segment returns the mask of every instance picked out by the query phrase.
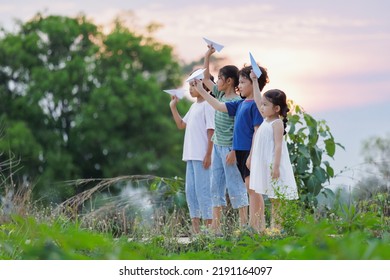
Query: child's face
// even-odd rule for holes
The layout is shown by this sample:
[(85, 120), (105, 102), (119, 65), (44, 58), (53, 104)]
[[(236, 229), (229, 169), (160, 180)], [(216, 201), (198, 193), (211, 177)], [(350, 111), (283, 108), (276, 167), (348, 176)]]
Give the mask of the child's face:
[(190, 95), (195, 98), (199, 97), (200, 96), (199, 92), (198, 92), (196, 87), (194, 81), (191, 81), (189, 84), (190, 87), (189, 88)]
[(275, 105), (265, 97), (263, 96), (261, 100), (261, 104), (260, 111), (261, 115), (265, 118), (274, 117), (279, 115), (280, 107)]
[(247, 77), (240, 76), (239, 79), (239, 83), (238, 88), (242, 97), (249, 97), (253, 95), (253, 89), (252, 82), (251, 80), (246, 78)]
[(218, 77), (217, 83), (218, 91), (225, 91), (226, 89), (226, 84), (227, 86), (226, 79), (223, 75), (219, 74)]

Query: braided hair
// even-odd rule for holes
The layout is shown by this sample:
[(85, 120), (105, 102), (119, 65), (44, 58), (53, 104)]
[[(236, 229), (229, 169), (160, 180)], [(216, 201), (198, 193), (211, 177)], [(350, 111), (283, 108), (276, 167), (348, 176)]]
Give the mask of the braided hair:
[(286, 133), (287, 121), (287, 113), (290, 111), (287, 104), (287, 99), (286, 94), (282, 91), (278, 89), (271, 89), (264, 93), (264, 97), (268, 99), (273, 105), (281, 107), (280, 108), (279, 115), (283, 117), (284, 131), (284, 136)]

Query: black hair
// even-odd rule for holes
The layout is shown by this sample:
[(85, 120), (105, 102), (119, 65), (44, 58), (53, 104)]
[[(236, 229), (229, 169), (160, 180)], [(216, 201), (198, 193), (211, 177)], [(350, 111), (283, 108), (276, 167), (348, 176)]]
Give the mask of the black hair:
[(219, 75), (223, 76), (226, 79), (230, 78), (233, 79), (233, 86), (236, 88), (238, 86), (239, 82), (239, 76), (238, 74), (239, 70), (236, 66), (232, 65), (226, 65), (219, 70)]
[(271, 89), (264, 93), (264, 97), (268, 100), (274, 105), (280, 107), (279, 115), (283, 117), (284, 131), (284, 135), (286, 134), (287, 120), (287, 113), (290, 111), (287, 104), (287, 99), (286, 94), (282, 91), (278, 89)]
[[(258, 80), (260, 91), (262, 91), (265, 86), (269, 81), (269, 79), (267, 69), (261, 66), (259, 66), (260, 69), (262, 73)], [(238, 75), (244, 77), (249, 80), (252, 81), (250, 77), (251, 69), (252, 71), (252, 66), (244, 66), (238, 73)]]

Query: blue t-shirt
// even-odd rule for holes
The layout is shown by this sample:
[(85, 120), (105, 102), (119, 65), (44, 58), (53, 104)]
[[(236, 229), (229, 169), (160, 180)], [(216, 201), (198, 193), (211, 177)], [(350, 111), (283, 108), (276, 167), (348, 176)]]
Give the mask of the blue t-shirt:
[(225, 103), (230, 116), (235, 116), (235, 121), (233, 133), (233, 149), (236, 150), (250, 151), (254, 132), (254, 127), (262, 124), (263, 119), (258, 109), (254, 100), (249, 100), (243, 99), (241, 100), (233, 101)]

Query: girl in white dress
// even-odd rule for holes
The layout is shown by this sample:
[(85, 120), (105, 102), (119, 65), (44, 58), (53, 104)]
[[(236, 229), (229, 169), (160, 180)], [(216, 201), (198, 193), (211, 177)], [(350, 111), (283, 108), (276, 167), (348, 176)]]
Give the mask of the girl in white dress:
[[(262, 97), (260, 90), (256, 85), (258, 83), (253, 83), (256, 104), (264, 119), (254, 138), (250, 156), (249, 157), (247, 163), (251, 171), (250, 182), (249, 186), (256, 192), (269, 197), (272, 205), (271, 220), (271, 229), (275, 228), (280, 230), (280, 224), (281, 220), (278, 214), (279, 200), (280, 198), (291, 200), (298, 199), (298, 194), (297, 187), (286, 143), (284, 138), (287, 120), (287, 114), (289, 111), (286, 100), (286, 96), (283, 91), (276, 89), (268, 90)], [(251, 72), (251, 79), (257, 79), (255, 74)]]

